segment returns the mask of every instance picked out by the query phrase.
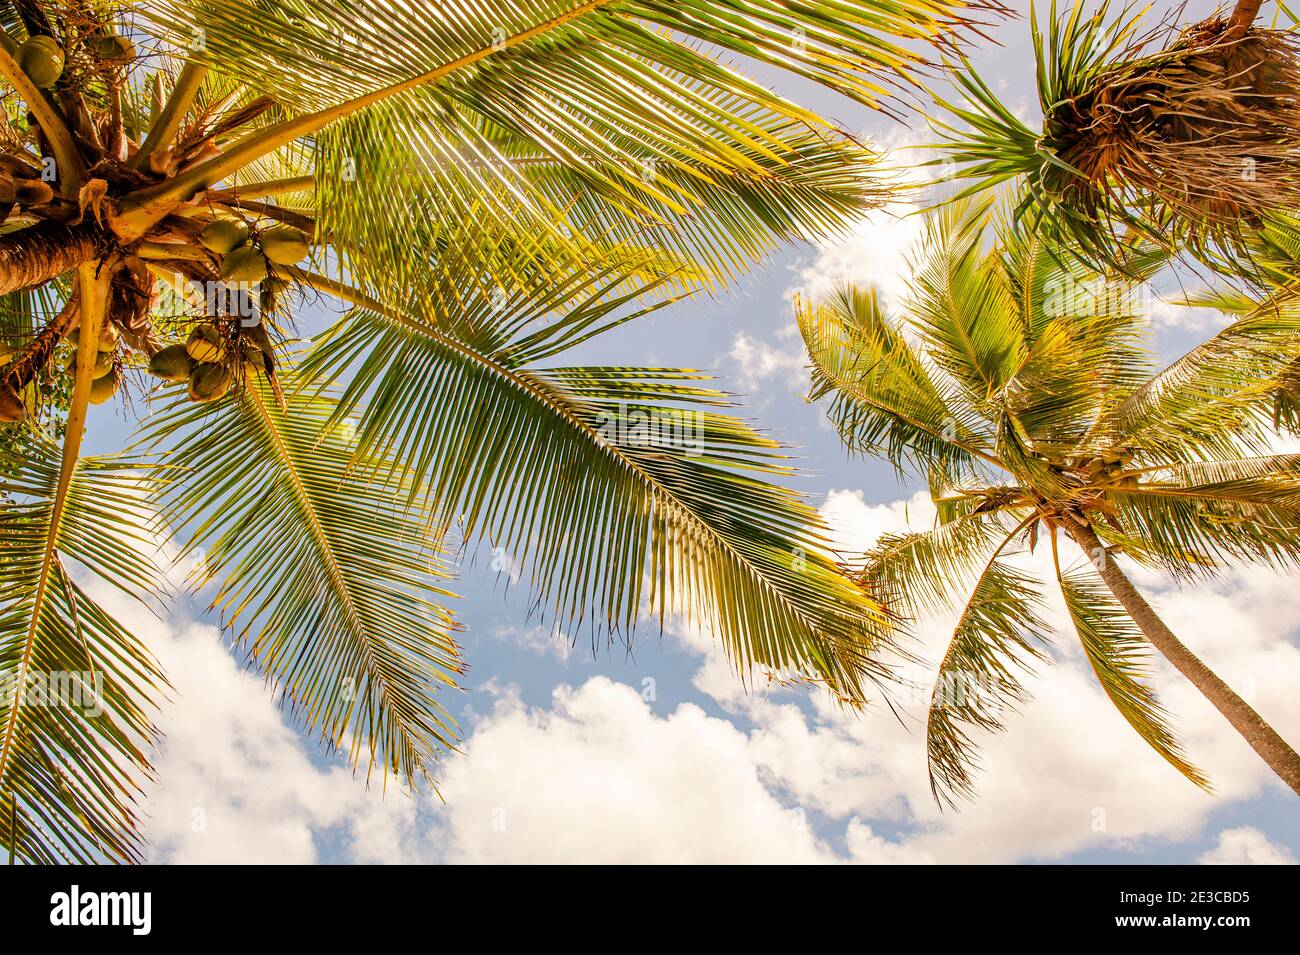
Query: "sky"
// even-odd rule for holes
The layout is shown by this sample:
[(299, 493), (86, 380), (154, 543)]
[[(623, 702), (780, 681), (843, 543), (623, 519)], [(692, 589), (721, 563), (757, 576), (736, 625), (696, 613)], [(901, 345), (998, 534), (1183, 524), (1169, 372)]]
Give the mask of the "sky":
[[(652, 862), (673, 863), (1294, 863), (1300, 855), (1300, 819), (1294, 799), (1190, 684), (1157, 660), (1151, 677), (1193, 757), (1215, 784), (1212, 796), (1195, 788), (1143, 744), (1100, 692), (1058, 606), (1049, 606), (1052, 662), (1028, 679), (1033, 698), (982, 746), (978, 798), (958, 812), (939, 812), (928, 791), (923, 730), (924, 695), (903, 692), (899, 719), (880, 703), (849, 716), (817, 692), (742, 682), (710, 639), (677, 619), (660, 636), (645, 631), (631, 650), (572, 639), (529, 616), (526, 590), (511, 584), (509, 565), (484, 548), (466, 553), (455, 588), (469, 670), (461, 693), (446, 702), (461, 723), (465, 742), (437, 768), (438, 793), (412, 794), (366, 782), (287, 722), (261, 678), (241, 667), (197, 598), (159, 619), (111, 594), (100, 595), (157, 652), (175, 689), (159, 721), (165, 735), (146, 807), (151, 862), (398, 863)], [(667, 308), (584, 347), (575, 359), (710, 368), (742, 399), (741, 414), (794, 447), (801, 473), (792, 481), (821, 511), (841, 552), (862, 552), (880, 533), (928, 526), (933, 511), (921, 486), (878, 462), (847, 457), (822, 408), (804, 400), (808, 371), (789, 303), (796, 288), (814, 296), (841, 281), (878, 284), (891, 302), (906, 294), (907, 250), (920, 225), (902, 205), (866, 216), (849, 234), (783, 250), (728, 293)], [(1300, 596), (1291, 580), (1264, 568), (1228, 568), (1214, 583), (1185, 588), (1132, 567), (1131, 573), (1175, 632), (1293, 743), (1300, 742)], [(758, 70), (760, 78), (878, 144), (903, 168), (915, 159), (904, 147), (928, 138), (919, 118), (901, 124), (790, 78)], [(975, 50), (976, 65), (1013, 109), (1033, 119), (1028, 25), (1023, 19), (1002, 24)], [(1222, 324), (1214, 315), (1159, 306), (1150, 319), (1157, 350), (1170, 359)], [(93, 409), (87, 438), (93, 451), (118, 447), (135, 423), (118, 405)], [(941, 657), (957, 611), (917, 621), (920, 656), (931, 662)], [(335, 316), (322, 309), (301, 317), (304, 333), (321, 327)], [(1042, 548), (1015, 561), (1042, 570)], [(1193, 3), (1189, 20), (1210, 8)]]

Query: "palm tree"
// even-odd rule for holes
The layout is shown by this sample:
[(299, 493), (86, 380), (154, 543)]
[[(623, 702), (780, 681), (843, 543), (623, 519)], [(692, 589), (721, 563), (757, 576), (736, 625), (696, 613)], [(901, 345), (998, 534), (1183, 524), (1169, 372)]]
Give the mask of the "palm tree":
[[(1300, 794), (1300, 757), (1247, 703), (1176, 638), (1130, 581), (1124, 562), (1156, 567), (1183, 579), (1203, 578), (1232, 560), (1293, 567), (1300, 559), (1300, 455), (1271, 453), (1273, 393), (1278, 372), (1300, 354), (1300, 311), (1294, 306), (1257, 308), (1163, 370), (1150, 367), (1143, 344), (1145, 309), (1131, 286), (1088, 271), (1043, 233), (1026, 233), (994, 214), (990, 200), (965, 200), (947, 206), (929, 220), (903, 323), (890, 319), (874, 291), (848, 287), (821, 304), (801, 303), (797, 316), (813, 365), (813, 398), (830, 397), (830, 414), (850, 451), (884, 456), (927, 477), (939, 514), (933, 530), (882, 537), (867, 555), (858, 578), (866, 591), (911, 616), (964, 596), (964, 606), (940, 666), (927, 718), (927, 751), (934, 797), (950, 804), (974, 791), (972, 730), (1001, 728), (1000, 708), (1024, 698), (1019, 672), (1044, 657), (1039, 581), (1007, 561), (1008, 550), (1047, 539), (1069, 617), (1105, 693), (1142, 738), (1194, 783), (1208, 781), (1186, 758), (1161, 706), (1143, 678), (1144, 652), (1150, 644), (1203, 693), (1287, 785)], [(1149, 247), (1128, 253), (1129, 268), (1146, 277), (1167, 258)], [(1061, 535), (1078, 545), (1090, 561), (1071, 568), (1058, 552)]]
[[(438, 696), (464, 668), (444, 598), (449, 532), (506, 549), (524, 568), (538, 611), (628, 640), (640, 618), (685, 610), (716, 635), (738, 664), (804, 671), (854, 702), (877, 671), (865, 655), (881, 625), (879, 610), (836, 574), (809, 506), (771, 480), (788, 472), (778, 444), (720, 410), (726, 400), (692, 370), (564, 364), (565, 351), (706, 283), (721, 284), (779, 241), (837, 228), (883, 197), (866, 147), (720, 61), (729, 52), (778, 66), (873, 105), (913, 77), (922, 43), (945, 43), (972, 8), (959, 1), (785, 3), (774, 0), (527, 0), (439, 4), (162, 0), (132, 6), (17, 0), (0, 4), (0, 73), (8, 87), (0, 133), (0, 292), (10, 353), (0, 374), (0, 413), (21, 438), (4, 463), (0, 565), (0, 844), (19, 862), (138, 859), (137, 788), (148, 771), (152, 711), (166, 683), (146, 647), (97, 603), (90, 582), (156, 601), (155, 540), (174, 534), (184, 553), (203, 552), (191, 584), (211, 588), (224, 625), (305, 726), (364, 770), (414, 783), (457, 733)], [(81, 456), (89, 405), (129, 394), (145, 364), (161, 378), (139, 442), (123, 455)], [(347, 314), (310, 348), (291, 343), (293, 312), (309, 294), (347, 303)], [(27, 685), (59, 673), (93, 696), (102, 715), (34, 700)], [(66, 413), (41, 400), (52, 361), (69, 367)], [(694, 441), (646, 440), (646, 422), (689, 422)], [(45, 410), (67, 423), (57, 444)]]
[(1267, 213), (1300, 205), (1300, 49), (1294, 31), (1255, 27), (1262, 0), (1238, 0), (1231, 12), (1179, 28), (1167, 22), (1146, 29), (1148, 8), (1112, 15), (1108, 1), (1088, 14), (1076, 3), (1061, 17), (1053, 0), (1045, 32), (1030, 13), (1042, 128), (1031, 128), (1011, 111), (964, 60), (951, 73), (962, 95), (961, 104), (936, 98), (952, 115), (952, 122), (934, 121), (950, 158), (958, 164), (960, 176), (976, 178), (972, 193), (1013, 178), (1022, 189), (1018, 214), (1036, 228), (1043, 221), (1070, 238), (1069, 246), (1095, 264), (1122, 268), (1123, 236), (1127, 232), (1202, 256), (1240, 248)]

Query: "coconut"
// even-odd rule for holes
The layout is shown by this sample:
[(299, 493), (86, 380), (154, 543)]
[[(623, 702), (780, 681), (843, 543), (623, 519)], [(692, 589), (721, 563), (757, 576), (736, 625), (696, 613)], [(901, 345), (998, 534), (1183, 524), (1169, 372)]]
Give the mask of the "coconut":
[(231, 370), (222, 364), (210, 363), (198, 363), (190, 376), (189, 395), (190, 401), (203, 402), (216, 400), (224, 396), (230, 389), (233, 378)]
[(0, 383), (0, 422), (7, 422), (14, 423), (23, 421), (27, 413), (26, 407), (22, 399), (14, 388), (6, 383)]
[(199, 240), (207, 249), (222, 255), (229, 254), (246, 242), (249, 234), (249, 227), (243, 220), (223, 218), (214, 220), (204, 227), (199, 236)]
[(111, 399), (117, 391), (121, 383), (121, 375), (119, 370), (114, 366), (109, 373), (97, 378), (92, 382), (89, 395), (89, 401), (96, 405), (104, 403)]
[(110, 352), (116, 349), (120, 341), (120, 334), (116, 326), (111, 322), (106, 320), (102, 323), (99, 336), (98, 349), (101, 352)]
[(51, 36), (36, 36), (28, 39), (19, 48), (17, 58), (22, 70), (38, 88), (44, 89), (53, 85), (62, 75), (65, 63), (64, 53), (59, 45)]
[(263, 255), (252, 243), (248, 242), (226, 255), (223, 260), (220, 273), (223, 281), (230, 283), (255, 283), (267, 278), (267, 262)]
[(123, 62), (132, 60), (135, 56), (135, 48), (133, 43), (128, 37), (118, 34), (110, 34), (101, 39), (97, 45), (97, 52), (100, 59), (113, 62)]
[[(94, 379), (98, 380), (111, 372), (115, 366), (114, 353), (110, 352), (98, 352), (92, 375)], [(67, 359), (65, 366), (69, 372), (75, 373), (77, 353), (74, 351)]]
[(205, 323), (197, 327), (190, 336), (186, 345), (186, 349), (190, 357), (199, 362), (219, 362), (225, 357), (225, 345), (218, 329), (210, 323)]
[(184, 344), (174, 344), (163, 349), (154, 355), (150, 360), (148, 368), (149, 372), (157, 377), (169, 381), (177, 382), (186, 380), (190, 376), (194, 362)]
[(269, 260), (279, 265), (294, 265), (301, 261), (308, 255), (309, 245), (306, 235), (300, 230), (291, 226), (281, 225), (270, 228), (261, 234), (260, 243), (262, 251)]

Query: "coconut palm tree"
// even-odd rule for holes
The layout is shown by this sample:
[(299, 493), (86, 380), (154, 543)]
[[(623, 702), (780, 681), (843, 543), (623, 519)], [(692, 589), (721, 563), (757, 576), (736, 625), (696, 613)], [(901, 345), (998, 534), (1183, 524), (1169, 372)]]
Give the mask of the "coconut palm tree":
[[(800, 303), (798, 319), (813, 365), (813, 398), (830, 398), (830, 415), (852, 452), (877, 454), (927, 477), (939, 515), (932, 530), (883, 537), (867, 554), (858, 575), (864, 590), (910, 616), (961, 600), (963, 608), (941, 663), (927, 718), (927, 751), (934, 797), (949, 804), (973, 793), (974, 730), (999, 729), (1001, 708), (1025, 698), (1020, 673), (1045, 657), (1040, 585), (1033, 575), (1008, 562), (1009, 551), (1046, 541), (1069, 617), (1103, 690), (1141, 737), (1191, 781), (1205, 787), (1206, 777), (1188, 760), (1142, 672), (1149, 644), (1195, 685), (1287, 785), (1300, 794), (1300, 757), (1258, 713), (1177, 639), (1134, 585), (1124, 566), (1130, 562), (1193, 580), (1212, 575), (1227, 562), (1248, 561), (1293, 568), (1300, 558), (1300, 455), (1272, 453), (1272, 403), (1277, 373), (1300, 354), (1300, 310), (1293, 305), (1255, 309), (1166, 368), (1151, 368), (1143, 340), (1146, 309), (1133, 287), (1090, 272), (1045, 236), (1013, 228), (985, 201), (959, 200), (929, 219), (903, 320), (892, 319), (873, 290), (846, 288), (823, 303)], [(1166, 257), (1149, 247), (1128, 253), (1130, 269), (1148, 276)], [(1058, 539), (1076, 543), (1089, 559), (1072, 566)]]
[(934, 122), (960, 175), (977, 179), (970, 192), (1013, 179), (1021, 189), (1018, 214), (1036, 228), (1041, 221), (1071, 238), (1067, 245), (1096, 264), (1122, 267), (1123, 235), (1131, 231), (1175, 249), (1185, 246), (1202, 257), (1241, 249), (1243, 241), (1268, 212), (1300, 205), (1300, 52), (1293, 29), (1272, 30), (1255, 25), (1262, 0), (1238, 0), (1229, 14), (1182, 26), (1165, 21), (1148, 27), (1149, 8), (1126, 7), (1116, 15), (1105, 1), (1090, 14), (1076, 3), (1061, 17), (1053, 0), (1045, 30), (1030, 13), (1042, 128), (1032, 128), (1013, 113), (966, 62), (956, 63), (952, 76), (962, 95), (960, 104), (937, 98), (953, 119)]
[[(413, 783), (456, 736), (439, 698), (464, 668), (444, 598), (447, 538), (488, 541), (521, 566), (540, 613), (628, 640), (641, 618), (691, 612), (738, 662), (802, 671), (854, 702), (876, 670), (864, 654), (879, 629), (880, 611), (835, 573), (808, 505), (772, 481), (787, 471), (777, 444), (720, 410), (725, 398), (690, 370), (565, 364), (565, 351), (704, 284), (725, 281), (779, 241), (834, 229), (880, 200), (870, 150), (720, 61), (729, 52), (777, 66), (873, 105), (913, 76), (924, 44), (946, 42), (972, 8), (960, 1), (787, 3), (770, 0), (512, 0), (420, 6), (380, 0), (154, 0), (139, 4), (14, 0), (0, 4), (0, 74), (6, 86), (0, 137), (0, 284), (9, 352), (0, 375), (0, 410), (19, 442), (6, 457), (0, 527), (0, 844), (18, 861), (138, 859), (137, 800), (154, 734), (150, 716), (166, 681), (146, 647), (101, 605), (103, 588), (157, 600), (156, 539), (173, 535), (230, 634), (309, 730), (364, 769)], [(82, 456), (89, 405), (130, 397), (146, 369), (158, 377), (140, 442), (124, 455)], [(311, 348), (292, 344), (293, 315), (308, 296), (345, 303), (349, 311)], [(70, 393), (62, 411), (50, 373), (62, 364)], [(90, 696), (94, 707), (51, 705), (69, 691)], [(58, 676), (72, 684), (40, 697), (29, 688)]]

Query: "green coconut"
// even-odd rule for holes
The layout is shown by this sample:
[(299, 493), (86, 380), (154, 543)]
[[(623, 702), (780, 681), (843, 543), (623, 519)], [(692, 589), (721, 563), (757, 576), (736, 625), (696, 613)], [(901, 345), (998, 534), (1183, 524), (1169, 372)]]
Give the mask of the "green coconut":
[(175, 382), (183, 381), (189, 378), (194, 362), (184, 344), (175, 344), (158, 351), (150, 360), (148, 369), (151, 374), (164, 380)]
[(97, 45), (97, 52), (100, 59), (113, 62), (125, 62), (135, 58), (135, 47), (133, 43), (128, 37), (118, 34), (110, 34), (101, 39)]
[(121, 385), (121, 372), (114, 366), (109, 373), (97, 378), (92, 382), (89, 395), (89, 401), (96, 405), (105, 403), (115, 395)]
[(220, 274), (222, 280), (228, 283), (255, 283), (267, 278), (267, 261), (261, 252), (250, 242), (243, 245), (226, 255), (223, 260)]
[(117, 348), (121, 337), (116, 325), (109, 321), (104, 321), (101, 326), (98, 344), (98, 350), (101, 352), (112, 352)]
[(191, 334), (185, 346), (189, 356), (197, 362), (204, 362), (209, 363), (222, 361), (225, 356), (225, 344), (217, 328), (210, 323), (204, 323), (196, 328)]
[(231, 253), (247, 241), (249, 234), (248, 224), (240, 219), (222, 218), (213, 221), (204, 227), (199, 236), (200, 243), (213, 252), (223, 255)]
[[(92, 375), (93, 378), (97, 380), (109, 374), (115, 366), (114, 352), (98, 352)], [(75, 373), (77, 352), (73, 351), (67, 358), (65, 366), (69, 372)]]
[(6, 383), (0, 383), (0, 422), (16, 423), (25, 420), (27, 409), (23, 400), (16, 390)]
[(233, 379), (230, 369), (221, 364), (211, 363), (199, 363), (195, 367), (189, 379), (190, 383), (188, 391), (190, 400), (196, 402), (204, 402), (216, 400), (224, 396), (230, 389)]
[(21, 68), (37, 88), (45, 89), (53, 85), (63, 73), (65, 62), (63, 50), (53, 38), (48, 36), (36, 36), (28, 39), (19, 48), (17, 58)]
[(306, 235), (299, 229), (286, 225), (279, 225), (266, 230), (260, 237), (261, 250), (271, 262), (282, 265), (294, 265), (302, 261), (309, 253), (309, 244)]

